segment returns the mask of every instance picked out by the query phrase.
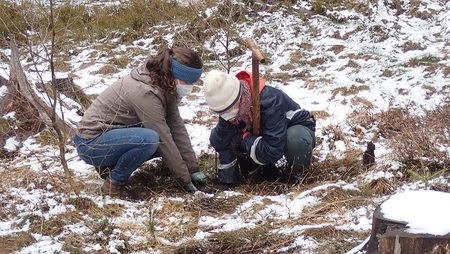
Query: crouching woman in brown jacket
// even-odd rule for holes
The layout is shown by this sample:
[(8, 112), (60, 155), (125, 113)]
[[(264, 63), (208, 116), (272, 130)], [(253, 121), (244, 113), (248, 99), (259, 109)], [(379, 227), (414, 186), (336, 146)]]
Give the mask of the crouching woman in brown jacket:
[(171, 49), (165, 48), (159, 51), (156, 56), (149, 56), (140, 67), (132, 70), (130, 74), (118, 80), (102, 92), (87, 110), (78, 125), (74, 140), (80, 158), (85, 162), (94, 166), (98, 169), (107, 167), (112, 169), (104, 178), (102, 192), (111, 196), (121, 196), (125, 185), (131, 174), (144, 162), (157, 157), (162, 158), (178, 182), (187, 191), (192, 193), (198, 190), (198, 186), (207, 184), (207, 179), (200, 169), (185, 126), (178, 109), (178, 100), (192, 91), (193, 84), (201, 77), (203, 64), (197, 53), (184, 47)]

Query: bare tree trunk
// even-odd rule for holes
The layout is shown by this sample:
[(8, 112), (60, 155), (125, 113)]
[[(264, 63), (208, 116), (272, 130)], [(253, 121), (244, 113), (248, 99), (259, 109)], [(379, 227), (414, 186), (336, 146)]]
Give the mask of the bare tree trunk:
[(56, 101), (57, 97), (54, 95), (55, 104), (53, 102), (53, 108), (48, 106), (34, 91), (31, 87), (23, 71), (23, 69), (19, 59), (19, 53), (17, 45), (14, 38), (12, 36), (9, 42), (11, 49), (11, 79), (16, 78), (19, 85), (18, 91), (37, 109), (40, 117), (48, 127), (51, 127), (57, 134), (59, 142), (60, 158), (62, 166), (63, 166), (65, 175), (71, 186), (73, 191), (77, 194), (79, 194), (79, 188), (73, 181), (71, 172), (67, 165), (67, 162), (65, 158), (65, 146), (66, 136), (72, 136), (74, 132), (71, 126), (64, 122), (56, 113)]
[(74, 132), (71, 126), (70, 126), (59, 118), (57, 115), (52, 114), (53, 109), (47, 105), (41, 98), (35, 94), (30, 85), (24, 73), (21, 65), (19, 59), (19, 54), (17, 45), (13, 37), (9, 41), (11, 49), (11, 78), (15, 77), (19, 85), (19, 90), (32, 105), (38, 110), (40, 118), (43, 120), (46, 125), (50, 127), (53, 126), (51, 116), (56, 123), (57, 127), (61, 129), (65, 133), (68, 135), (73, 135)]

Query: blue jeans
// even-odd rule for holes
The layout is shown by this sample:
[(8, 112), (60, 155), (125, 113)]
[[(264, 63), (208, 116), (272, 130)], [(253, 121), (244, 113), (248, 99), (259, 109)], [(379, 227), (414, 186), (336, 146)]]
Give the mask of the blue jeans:
[(73, 139), (78, 153), (81, 159), (88, 164), (96, 166), (109, 166), (113, 167), (110, 175), (112, 182), (119, 184), (125, 183), (136, 169), (146, 161), (160, 156), (156, 153), (159, 143), (159, 135), (153, 130), (146, 128), (134, 127), (130, 128), (115, 129), (108, 131), (97, 137), (92, 139), (84, 139), (75, 134)]

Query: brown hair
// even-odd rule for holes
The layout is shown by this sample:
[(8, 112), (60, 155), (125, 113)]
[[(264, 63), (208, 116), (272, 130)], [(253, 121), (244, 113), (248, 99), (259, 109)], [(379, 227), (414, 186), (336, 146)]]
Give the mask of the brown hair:
[(146, 68), (149, 70), (152, 80), (156, 81), (155, 83), (160, 85), (167, 93), (173, 94), (176, 89), (174, 82), (174, 78), (172, 72), (172, 66), (170, 58), (171, 56), (175, 59), (182, 64), (190, 67), (199, 69), (203, 67), (203, 63), (201, 59), (198, 54), (194, 51), (188, 48), (184, 47), (179, 47), (171, 49), (164, 47), (159, 51), (157, 55), (149, 60), (146, 64)]

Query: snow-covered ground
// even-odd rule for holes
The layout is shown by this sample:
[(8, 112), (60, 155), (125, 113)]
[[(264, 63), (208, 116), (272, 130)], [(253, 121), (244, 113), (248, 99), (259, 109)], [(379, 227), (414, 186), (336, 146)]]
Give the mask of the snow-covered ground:
[[(279, 73), (290, 74), (287, 80), (276, 78), (268, 84), (283, 90), (303, 107), (313, 112), (327, 112), (326, 116), (318, 117), (316, 136), (322, 140), (315, 149), (317, 160), (322, 161), (328, 158), (343, 158), (349, 150), (365, 150), (367, 142), (373, 139), (377, 129), (360, 127), (363, 135), (354, 133), (354, 124), (349, 119), (349, 115), (358, 111), (376, 114), (394, 107), (407, 108), (417, 114), (448, 102), (449, 67), (450, 37), (450, 2), (435, 0), (421, 0), (417, 11), (430, 14), (428, 18), (413, 17), (406, 12), (398, 15), (391, 1), (380, 1), (371, 8), (373, 14), (365, 16), (351, 10), (327, 13), (327, 17), (319, 15), (305, 19), (294, 12), (279, 10), (271, 12), (259, 12), (259, 21), (236, 26), (242, 38), (251, 37), (270, 62), (260, 65), (261, 76), (272, 77)], [(398, 163), (391, 158), (389, 148), (382, 137), (376, 143), (377, 168), (363, 172), (359, 178), (348, 181), (327, 182), (308, 189), (295, 188), (285, 194), (255, 195), (239, 191), (166, 197), (159, 195), (145, 201), (128, 201), (99, 196), (96, 187), (102, 183), (91, 167), (80, 161), (73, 147), (69, 145), (66, 157), (76, 179), (87, 184), (88, 188), (82, 190), (81, 197), (91, 200), (101, 209), (115, 205), (121, 207), (121, 213), (102, 216), (113, 229), (108, 236), (103, 231), (93, 232), (88, 223), (101, 223), (93, 214), (84, 214), (85, 220), (72, 225), (66, 224), (61, 232), (51, 235), (33, 233), (34, 242), (14, 253), (71, 253), (64, 248), (65, 238), (72, 235), (95, 235), (92, 240), (83, 242), (80, 249), (88, 253), (125, 253), (165, 253), (157, 246), (177, 246), (192, 240), (200, 241), (220, 232), (249, 229), (265, 224), (273, 224), (272, 234), (296, 235), (296, 239), (287, 246), (279, 247), (278, 252), (313, 253), (323, 242), (302, 234), (306, 229), (328, 227), (356, 231), (369, 238), (373, 210), (390, 196), (374, 197), (371, 202), (343, 212), (329, 213), (322, 219), (323, 223), (308, 223), (301, 220), (308, 208), (320, 204), (324, 190), (360, 190), (363, 184), (378, 178), (391, 178), (398, 175)], [(24, 178), (19, 186), (1, 185), (0, 238), (31, 230), (29, 217), (39, 216), (47, 220), (78, 210), (70, 201), (75, 197), (61, 192), (47, 180), (27, 180), (28, 176), (19, 176)], [(22, 143), (11, 137), (4, 146), (8, 150), (20, 149), (20, 158), (0, 163), (0, 174), (7, 175), (23, 167), (31, 167), (33, 175), (28, 177), (62, 174), (62, 168), (57, 160), (58, 148), (38, 145), (33, 137)], [(120, 77), (128, 73), (137, 60), (145, 59), (145, 55), (137, 56), (129, 67), (110, 75), (91, 74), (105, 65), (107, 59), (89, 59), (89, 54), (94, 48), (80, 47), (70, 60), (74, 82), (88, 94), (97, 94)], [(436, 216), (445, 216), (449, 211), (447, 193), (431, 191), (413, 192), (427, 188), (420, 182), (412, 182), (399, 187), (381, 209), (391, 219), (402, 219), (404, 209), (415, 210), (408, 205), (420, 201), (426, 209), (437, 205), (436, 211), (447, 211)], [(193, 146), (198, 155), (215, 153), (208, 144), (210, 126), (196, 123), (199, 118), (206, 121), (213, 118), (206, 105), (200, 81), (194, 95), (183, 99), (179, 109), (187, 124)], [(167, 210), (167, 204), (191, 204), (206, 199), (232, 199), (240, 196), (246, 200), (229, 213), (192, 215), (181, 212)], [(413, 232), (440, 234), (450, 233), (450, 220), (443, 220), (438, 223), (422, 220), (427, 217), (433, 219), (427, 211), (417, 210), (405, 219)], [(163, 236), (169, 229), (181, 229), (193, 220), (197, 220), (195, 232), (172, 240)], [(118, 53), (126, 52), (128, 47), (152, 48), (153, 39), (141, 39), (131, 44), (116, 48)], [(434, 71), (427, 70), (425, 65), (409, 65), (410, 60), (434, 58), (439, 67)], [(149, 222), (154, 223), (157, 244), (149, 244), (145, 250), (137, 248), (154, 239), (150, 230), (145, 229)], [(74, 108), (63, 112), (67, 122), (75, 122), (81, 119)], [(247, 64), (234, 68), (232, 72), (244, 69), (251, 70), (251, 55), (248, 51), (243, 58)], [(365, 239), (347, 239), (356, 246), (347, 253), (357, 253)], [(9, 77), (9, 66), (3, 61), (0, 65), (0, 76)], [(293, 9), (311, 9), (309, 1), (299, 1)], [(345, 134), (345, 140), (335, 138), (330, 126)], [(36, 80), (35, 71), (25, 70), (30, 80)], [(252, 33), (263, 28), (268, 31), (257, 37)], [(220, 68), (215, 62), (205, 62), (209, 68)], [(436, 180), (450, 185), (448, 176)], [(9, 49), (0, 49), (7, 56), (11, 55)], [(407, 45), (418, 45), (415, 49), (407, 50)], [(410, 3), (404, 2), (403, 8), (408, 10)], [(58, 73), (58, 77), (65, 77), (69, 73)], [(361, 88), (352, 93), (341, 92), (354, 89)], [(96, 65), (82, 65), (95, 60)], [(8, 183), (19, 182), (8, 177)], [(383, 75), (388, 70), (393, 75)], [(336, 17), (346, 21), (337, 22)], [(208, 113), (201, 117), (200, 111)], [(69, 106), (74, 103), (66, 99)], [(431, 87), (435, 93), (428, 93)], [(172, 41), (169, 34), (166, 39)], [(293, 67), (286, 70), (288, 64)]]

